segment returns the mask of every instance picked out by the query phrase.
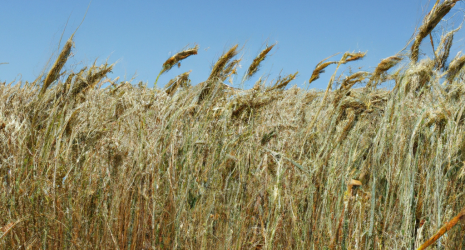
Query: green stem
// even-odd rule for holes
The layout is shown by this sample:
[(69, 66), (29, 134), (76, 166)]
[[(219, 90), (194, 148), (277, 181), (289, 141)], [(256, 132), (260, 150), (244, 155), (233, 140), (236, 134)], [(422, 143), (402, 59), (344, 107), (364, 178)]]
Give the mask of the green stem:
[(159, 78), (163, 71), (160, 71), (160, 72), (157, 77), (155, 81), (153, 89), (154, 87), (154, 90), (156, 86)]

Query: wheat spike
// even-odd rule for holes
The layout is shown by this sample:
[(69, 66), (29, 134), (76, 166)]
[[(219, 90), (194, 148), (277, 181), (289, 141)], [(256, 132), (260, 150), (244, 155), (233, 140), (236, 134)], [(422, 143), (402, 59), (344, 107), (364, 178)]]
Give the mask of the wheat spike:
[(432, 9), (430, 13), (425, 17), (423, 23), (420, 27), (417, 35), (411, 48), (411, 54), (410, 59), (415, 63), (418, 61), (419, 47), (422, 41), (437, 25), (441, 20), (455, 5), (458, 0), (445, 0), (444, 2)]
[(258, 72), (260, 64), (266, 57), (267, 55), (276, 44), (272, 44), (274, 45), (269, 46), (260, 52), (258, 56), (254, 59), (252, 63), (249, 67), (247, 71), (246, 76), (245, 78), (248, 79), (253, 76), (256, 72)]
[(168, 71), (173, 67), (176, 65), (180, 66), (180, 62), (188, 57), (192, 55), (197, 55), (198, 51), (198, 45), (195, 46), (195, 47), (183, 50), (182, 51), (177, 53), (164, 62), (162, 66), (162, 69), (155, 80), (154, 87), (156, 86), (159, 78), (162, 74)]
[(61, 52), (56, 60), (54, 64), (48, 73), (45, 79), (41, 90), (39, 96), (42, 96), (50, 85), (58, 78), (60, 72), (67, 60), (71, 52), (73, 45), (74, 44), (72, 38), (73, 40), (74, 33), (67, 41), (64, 46)]

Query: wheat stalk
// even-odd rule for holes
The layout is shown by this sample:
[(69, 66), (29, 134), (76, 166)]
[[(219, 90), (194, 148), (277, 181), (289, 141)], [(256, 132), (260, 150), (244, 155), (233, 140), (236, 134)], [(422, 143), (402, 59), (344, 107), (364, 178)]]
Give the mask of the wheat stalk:
[(61, 70), (65, 64), (71, 52), (71, 50), (73, 46), (73, 40), (74, 33), (67, 41), (64, 46), (58, 57), (46, 76), (41, 90), (39, 94), (39, 96), (43, 96), (45, 93), (47, 89), (58, 77)]
[(159, 77), (164, 73), (168, 71), (173, 67), (176, 65), (180, 65), (180, 62), (188, 57), (192, 55), (197, 55), (198, 51), (198, 45), (197, 45), (192, 48), (189, 48), (181, 51), (172, 56), (163, 63), (162, 68), (157, 77), (154, 84), (154, 89), (157, 84)]
[(421, 26), (420, 26), (418, 34), (416, 36), (411, 48), (411, 53), (410, 57), (412, 62), (416, 63), (418, 61), (419, 47), (422, 41), (437, 25), (441, 20), (455, 5), (458, 0), (446, 0), (438, 6), (436, 6), (432, 9), (428, 15), (426, 15)]
[(245, 79), (249, 79), (251, 77), (257, 72), (258, 72), (261, 62), (265, 59), (267, 55), (276, 44), (272, 44), (274, 45), (268, 46), (263, 50), (257, 56), (249, 67), (246, 73), (245, 78)]

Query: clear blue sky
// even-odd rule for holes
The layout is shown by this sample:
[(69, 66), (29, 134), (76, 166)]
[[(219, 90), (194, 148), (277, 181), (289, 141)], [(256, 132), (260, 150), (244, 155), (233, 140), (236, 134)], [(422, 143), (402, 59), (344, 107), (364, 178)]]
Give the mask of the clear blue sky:
[[(194, 85), (208, 78), (212, 65), (225, 50), (237, 43), (245, 48), (239, 54), (244, 56), (239, 76), (243, 74), (253, 59), (266, 44), (278, 43), (257, 74), (245, 87), (250, 87), (259, 76), (268, 76), (273, 80), (281, 71), (283, 75), (300, 71), (293, 84), (304, 88), (317, 62), (337, 52), (356, 51), (368, 51), (366, 58), (350, 65), (356, 70), (363, 65), (363, 70), (372, 71), (380, 60), (396, 53), (402, 49), (435, 1), (419, 0), (393, 0), (387, 1), (359, 0), (305, 1), (300, 0), (274, 1), (245, 0), (145, 1), (93, 0), (84, 22), (76, 33), (73, 55), (65, 69), (79, 69), (83, 66), (91, 64), (98, 58), (98, 63), (119, 61), (110, 77), (129, 80), (137, 73), (134, 84), (144, 80), (151, 87), (164, 61), (187, 45), (199, 44), (200, 48), (198, 55), (183, 60), (181, 68), (176, 67), (160, 77), (159, 85), (163, 85), (176, 75), (192, 69), (191, 78)], [(26, 80), (32, 81), (41, 73), (51, 56), (58, 54), (58, 42), (69, 18), (62, 45), (80, 24), (88, 5), (89, 1), (63, 1), (53, 0), (36, 1), (17, 0), (1, 2), (0, 7), (0, 61), (9, 63), (0, 66), (0, 81)], [(464, 3), (460, 2), (445, 18), (453, 18), (457, 27), (463, 17)], [(335, 66), (331, 66), (320, 79), (309, 87), (324, 89)], [(460, 31), (456, 36), (454, 50), (462, 49), (464, 32)], [(430, 54), (431, 48), (426, 40), (421, 49)], [(437, 30), (433, 37), (439, 38), (441, 32)]]

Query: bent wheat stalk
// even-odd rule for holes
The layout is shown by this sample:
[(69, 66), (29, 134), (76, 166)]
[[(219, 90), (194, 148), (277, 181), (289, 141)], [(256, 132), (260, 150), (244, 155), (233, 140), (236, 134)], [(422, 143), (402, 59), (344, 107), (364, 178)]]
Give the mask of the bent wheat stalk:
[(465, 208), (463, 208), (461, 212), (455, 217), (438, 230), (438, 232), (429, 239), (418, 248), (417, 249), (417, 250), (421, 250), (425, 249), (434, 243), (443, 235), (457, 224), (460, 220), (465, 218)]
[(164, 73), (170, 70), (173, 66), (178, 64), (179, 66), (180, 61), (181, 61), (192, 55), (197, 55), (198, 49), (198, 45), (195, 46), (195, 47), (184, 50), (174, 55), (167, 60), (165, 62), (162, 66), (162, 69), (158, 75), (156, 79), (154, 85), (154, 89), (157, 84), (159, 77)]
[(411, 57), (412, 62), (416, 63), (418, 61), (419, 47), (422, 41), (437, 25), (441, 20), (455, 5), (458, 0), (447, 0), (442, 3), (431, 11), (425, 18), (422, 25), (420, 26), (419, 31), (411, 48), (411, 54), (410, 59)]

